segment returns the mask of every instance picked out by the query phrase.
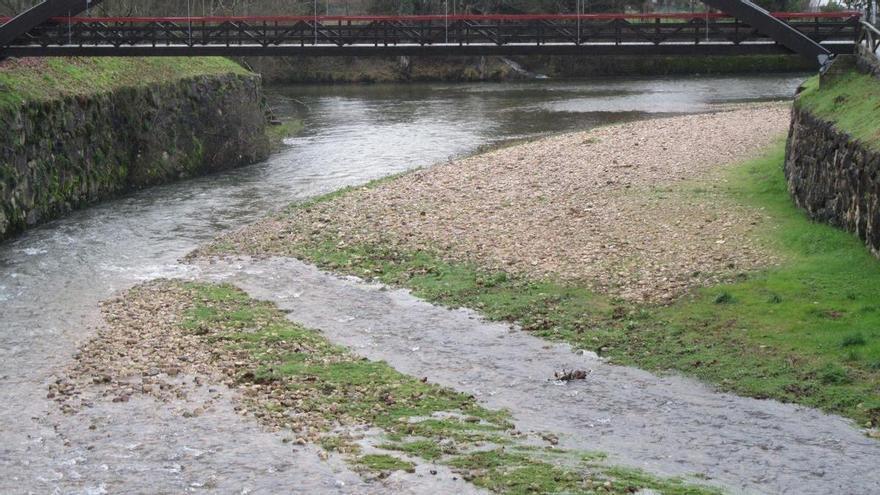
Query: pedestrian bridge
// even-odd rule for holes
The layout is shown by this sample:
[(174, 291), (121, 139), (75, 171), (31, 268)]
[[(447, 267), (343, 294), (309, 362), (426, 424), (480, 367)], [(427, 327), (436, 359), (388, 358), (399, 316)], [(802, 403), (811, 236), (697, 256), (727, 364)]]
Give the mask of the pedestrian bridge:
[(79, 15), (98, 0), (49, 0), (14, 18), (0, 18), (0, 56), (179, 56), (234, 55), (261, 56), (514, 55), (538, 54), (573, 55), (725, 55), (798, 53), (821, 65), (835, 54), (852, 52), (861, 32), (859, 12), (769, 13), (744, 0), (712, 0), (706, 2), (729, 13), (499, 15), (337, 16), (167, 17), (96, 17)]

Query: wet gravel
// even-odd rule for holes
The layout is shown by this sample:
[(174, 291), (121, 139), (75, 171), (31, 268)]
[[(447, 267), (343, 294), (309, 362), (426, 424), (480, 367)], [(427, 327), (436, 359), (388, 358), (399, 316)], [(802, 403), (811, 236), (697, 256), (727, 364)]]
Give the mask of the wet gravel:
[[(612, 463), (622, 463), (665, 475), (698, 475), (740, 493), (865, 494), (880, 493), (880, 443), (867, 437), (848, 420), (802, 407), (723, 394), (690, 379), (674, 376), (660, 377), (638, 369), (609, 365), (589, 354), (577, 354), (565, 345), (549, 343), (502, 324), (486, 322), (470, 311), (442, 309), (422, 301), (401, 290), (391, 290), (349, 278), (339, 278), (293, 259), (241, 259), (203, 261), (203, 276), (236, 284), (255, 297), (275, 302), (293, 320), (322, 331), (330, 340), (346, 346), (371, 359), (384, 360), (400, 371), (476, 395), (489, 408), (509, 408), (521, 430), (557, 432), (561, 447), (607, 451)], [(559, 369), (590, 369), (589, 378), (562, 385), (548, 379)]]
[[(261, 493), (346, 494), (385, 493), (385, 488), (367, 485), (339, 459), (322, 460), (314, 447), (293, 447), (282, 442), (279, 435), (264, 430), (256, 423), (235, 413), (229, 390), (217, 385), (211, 393), (207, 388), (193, 389), (186, 398), (160, 403), (147, 396), (134, 394), (125, 403), (93, 397), (91, 406), (73, 415), (61, 413), (58, 408), (51, 408), (45, 415), (33, 419), (42, 429), (42, 435), (22, 439), (19, 445), (6, 445), (21, 453), (15, 458), (4, 458), (3, 471), (14, 474), (0, 478), (0, 493), (67, 494), (156, 493)], [(183, 415), (195, 408), (204, 410), (200, 415)], [(180, 376), (181, 381), (193, 378)]]
[[(78, 398), (90, 404), (70, 414), (53, 405), (22, 421), (22, 426), (14, 431), (3, 428), (4, 443), (0, 457), (0, 470), (9, 475), (0, 477), (0, 494), (131, 494), (181, 493), (346, 495), (375, 495), (393, 493), (412, 495), (432, 495), (438, 493), (483, 493), (444, 471), (445, 475), (432, 475), (424, 465), (414, 473), (398, 472), (383, 480), (364, 479), (336, 455), (328, 455), (314, 445), (288, 442), (291, 433), (266, 429), (258, 422), (237, 412), (237, 392), (217, 383), (191, 386), (197, 376), (180, 374), (171, 379), (164, 375), (162, 380), (187, 393), (183, 396), (132, 393), (123, 401), (114, 401), (101, 386), (78, 388)], [(37, 394), (45, 396), (49, 388), (48, 384), (34, 389)]]
[[(40, 473), (38, 480), (14, 477), (8, 482), (42, 486), (46, 493), (63, 488), (65, 493), (185, 493), (189, 492), (234, 493), (374, 494), (395, 492), (409, 494), (458, 493), (484, 493), (442, 467), (422, 465), (413, 473), (397, 472), (382, 478), (353, 472), (339, 456), (327, 453), (315, 445), (328, 426), (322, 414), (302, 413), (291, 415), (269, 411), (267, 405), (308, 399), (280, 384), (241, 383), (236, 377), (262, 363), (254, 359), (248, 351), (225, 345), (207, 345), (214, 335), (180, 327), (185, 315), (192, 307), (196, 291), (176, 282), (160, 279), (139, 285), (101, 304), (104, 323), (79, 350), (70, 365), (45, 387), (46, 396), (58, 405), (38, 420), (47, 431), (53, 431), (50, 441), (33, 438), (26, 459), (45, 459), (48, 453), (33, 450), (57, 448), (63, 456), (56, 464), (38, 467), (23, 461), (22, 472)], [(309, 343), (296, 342), (282, 352), (318, 352), (309, 348)], [(227, 330), (220, 321), (206, 331), (221, 333)]]

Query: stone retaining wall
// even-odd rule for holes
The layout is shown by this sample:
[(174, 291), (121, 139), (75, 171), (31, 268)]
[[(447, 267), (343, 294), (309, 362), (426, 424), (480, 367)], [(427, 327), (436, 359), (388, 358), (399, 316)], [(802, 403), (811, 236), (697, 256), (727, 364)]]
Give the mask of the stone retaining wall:
[(0, 109), (0, 194), (0, 239), (79, 207), (125, 192), (188, 177), (252, 163), (266, 158), (269, 152), (260, 76), (227, 74), (200, 76), (86, 96), (31, 102), (12, 108)]
[[(832, 123), (819, 118), (796, 102), (792, 110), (792, 119), (786, 148), (785, 173), (791, 195), (798, 207), (804, 209), (812, 219), (828, 223), (854, 233), (864, 240), (874, 254), (880, 256), (880, 154), (868, 148)], [(841, 58), (823, 77), (820, 84), (832, 84), (835, 77), (848, 70), (858, 70), (880, 74), (872, 70), (877, 67), (875, 58), (867, 59), (865, 53), (854, 57)]]
[(795, 105), (792, 111), (792, 120), (786, 152), (785, 173), (791, 195), (798, 206), (806, 211), (813, 219), (831, 224), (855, 233), (862, 238), (875, 254), (880, 254), (880, 160), (880, 155), (867, 150), (849, 136), (835, 128), (832, 124), (814, 116), (808, 111)]

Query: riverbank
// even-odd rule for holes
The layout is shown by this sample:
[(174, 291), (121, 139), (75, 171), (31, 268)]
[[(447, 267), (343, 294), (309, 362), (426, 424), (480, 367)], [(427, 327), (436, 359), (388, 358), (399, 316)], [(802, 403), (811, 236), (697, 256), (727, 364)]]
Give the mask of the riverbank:
[[(594, 351), (614, 362), (660, 371), (675, 369), (739, 394), (802, 404), (845, 415), (873, 427), (880, 417), (878, 381), (880, 354), (871, 290), (880, 279), (875, 260), (849, 235), (807, 221), (789, 202), (782, 172), (779, 139), (787, 127), (787, 107), (773, 104), (707, 115), (679, 117), (617, 126), (515, 146), (321, 198), (217, 240), (200, 254), (292, 255), (331, 269), (411, 288), (421, 297), (448, 305), (473, 307), (492, 319), (515, 321), (534, 334)], [(772, 149), (764, 158), (754, 158), (759, 149)]]
[(753, 55), (755, 56), (647, 57), (624, 56), (612, 57), (529, 56), (495, 57), (379, 57), (363, 58), (347, 57), (303, 58), (287, 57), (283, 58), (265, 57), (244, 59), (245, 65), (262, 74), (266, 82), (272, 84), (379, 83), (508, 81), (533, 78), (539, 75), (557, 79), (627, 76), (714, 75), (729, 74), (757, 74), (814, 71), (813, 67), (798, 56), (774, 55)]
[(875, 55), (870, 53), (860, 57), (839, 57), (828, 72), (807, 81), (795, 101), (786, 154), (785, 172), (792, 198), (814, 220), (828, 223), (858, 235), (876, 256), (880, 256), (880, 184), (875, 173), (880, 164), (880, 64)]
[[(195, 489), (222, 492), (283, 492), (293, 486), (313, 494), (386, 493), (414, 494), (461, 493), (468, 486), (458, 481), (438, 488), (430, 480), (447, 479), (442, 466), (409, 473), (398, 471), (377, 483), (362, 479), (334, 453), (309, 444), (299, 445), (291, 433), (271, 431), (235, 411), (236, 395), (247, 390), (206, 383), (167, 403), (137, 392), (124, 403), (101, 399), (71, 416), (46, 397), (50, 385), (63, 376), (79, 345), (90, 341), (103, 325), (97, 303), (157, 277), (188, 277), (233, 283), (258, 300), (271, 301), (290, 319), (373, 361), (384, 361), (398, 371), (476, 397), (484, 409), (513, 411), (520, 430), (556, 433), (560, 449), (608, 452), (607, 464), (632, 466), (660, 475), (693, 476), (738, 492), (852, 493), (866, 493), (877, 483), (875, 443), (840, 417), (822, 415), (814, 410), (717, 393), (693, 381), (605, 363), (588, 352), (581, 353), (468, 312), (436, 307), (404, 292), (333, 275), (292, 259), (217, 261), (195, 265), (177, 263), (181, 256), (224, 230), (254, 221), (292, 202), (378, 177), (472, 153), (479, 145), (551, 130), (558, 132), (646, 117), (644, 111), (685, 112), (706, 108), (709, 103), (746, 97), (787, 98), (799, 82), (796, 78), (666, 79), (516, 85), (451, 85), (329, 88), (311, 93), (298, 86), (271, 97), (280, 120), (292, 115), (307, 122), (308, 132), (288, 142), (291, 147), (259, 165), (145, 191), (87, 209), (0, 246), (0, 300), (6, 332), (0, 332), (0, 386), (5, 399), (0, 418), (7, 427), (0, 446), (0, 492), (182, 492)], [(561, 385), (550, 379), (563, 369), (592, 370), (588, 378)], [(183, 372), (169, 379), (160, 372), (156, 380), (193, 382)]]
[(265, 110), (260, 78), (228, 60), (216, 58), (186, 59), (105, 59), (72, 58), (68, 59), (9, 59), (0, 66), (0, 121), (7, 130), (0, 138), (0, 239), (83, 206), (141, 188), (257, 162), (268, 157), (269, 147), (265, 131)]

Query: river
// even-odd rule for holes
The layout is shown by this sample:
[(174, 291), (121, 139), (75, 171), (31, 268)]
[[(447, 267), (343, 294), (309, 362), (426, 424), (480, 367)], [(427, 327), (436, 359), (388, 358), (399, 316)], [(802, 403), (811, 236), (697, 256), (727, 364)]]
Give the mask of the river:
[(501, 84), (445, 84), (314, 87), (274, 87), (267, 92), (278, 115), (302, 119), (306, 129), (266, 162), (229, 172), (150, 189), (80, 211), (34, 229), (0, 246), (0, 480), (0, 493), (67, 487), (52, 471), (52, 451), (35, 447), (48, 435), (46, 424), (34, 419), (51, 413), (44, 385), (57, 367), (65, 364), (96, 321), (97, 303), (119, 290), (146, 279), (185, 275), (190, 268), (176, 260), (218, 233), (255, 220), (291, 202), (402, 171), (460, 157), (500, 142), (654, 116), (706, 111), (727, 103), (791, 98), (802, 77), (795, 75), (768, 75), (755, 77), (615, 79), (581, 82), (542, 81)]

